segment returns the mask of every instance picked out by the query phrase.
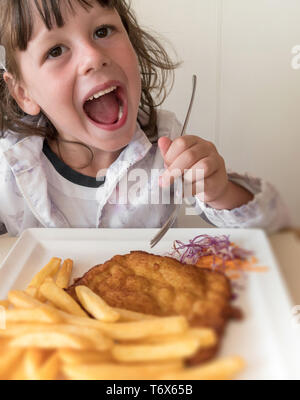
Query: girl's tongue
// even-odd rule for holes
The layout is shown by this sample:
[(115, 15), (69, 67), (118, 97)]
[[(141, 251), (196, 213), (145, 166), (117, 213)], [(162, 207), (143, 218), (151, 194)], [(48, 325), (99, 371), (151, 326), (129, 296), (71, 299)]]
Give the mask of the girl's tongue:
[(111, 92), (96, 99), (85, 102), (84, 109), (88, 116), (96, 122), (103, 124), (113, 124), (118, 121), (119, 109), (119, 102), (115, 93)]

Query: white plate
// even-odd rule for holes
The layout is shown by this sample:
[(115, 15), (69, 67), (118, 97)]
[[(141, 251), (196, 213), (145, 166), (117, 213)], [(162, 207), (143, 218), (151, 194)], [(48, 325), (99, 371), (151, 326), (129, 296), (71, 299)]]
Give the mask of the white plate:
[(249, 273), (246, 284), (246, 288), (241, 293), (235, 303), (243, 309), (244, 319), (240, 322), (230, 322), (223, 340), (221, 355), (241, 355), (247, 361), (247, 368), (240, 378), (245, 379), (300, 379), (300, 362), (299, 331), (292, 321), (292, 304), (267, 238), (263, 231), (259, 230), (201, 229), (171, 229), (162, 241), (151, 251), (149, 241), (157, 231), (152, 229), (132, 229), (128, 230), (96, 229), (30, 229), (23, 233), (0, 267), (0, 299), (4, 299), (10, 289), (24, 289), (36, 272), (54, 256), (64, 258), (72, 258), (75, 262), (73, 277), (78, 277), (96, 264), (102, 263), (116, 254), (125, 254), (133, 250), (142, 250), (158, 254), (164, 254), (170, 251), (174, 240), (178, 239), (185, 242), (199, 234), (222, 235), (230, 235), (231, 240), (241, 247), (254, 251), (260, 265), (268, 266), (270, 271), (262, 273)]

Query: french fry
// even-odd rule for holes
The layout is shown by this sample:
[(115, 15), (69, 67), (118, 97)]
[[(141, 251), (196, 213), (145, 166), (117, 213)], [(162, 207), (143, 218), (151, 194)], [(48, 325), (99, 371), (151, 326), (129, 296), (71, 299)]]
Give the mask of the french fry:
[[(30, 332), (32, 328), (29, 328), (28, 325), (33, 326), (35, 325), (31, 324), (27, 324), (21, 323), (23, 324), (17, 323), (8, 323), (6, 329), (4, 329), (0, 330), (0, 336), (1, 342), (3, 339), (7, 339), (6, 341), (6, 345), (0, 347), (4, 347), (8, 345), (8, 339), (15, 336), (26, 333)], [(49, 330), (49, 326), (48, 324), (48, 328)]]
[(16, 308), (32, 308), (43, 305), (43, 303), (39, 301), (30, 295), (29, 295), (27, 291), (25, 292), (23, 291), (13, 290), (8, 293), (8, 299), (12, 305), (13, 304)]
[(26, 352), (24, 362), (24, 367), (25, 375), (27, 380), (34, 380), (38, 379), (39, 373), (39, 369), (44, 359), (44, 353), (42, 350), (33, 348), (34, 349), (28, 349)]
[(15, 366), (19, 363), (22, 358), (24, 351), (21, 349), (15, 348), (11, 348), (7, 347), (4, 351), (4, 349), (1, 350), (0, 365), (0, 379), (7, 379), (10, 374)]
[[(39, 300), (39, 301), (44, 303), (48, 300), (43, 296), (41, 294), (38, 288), (34, 287), (27, 287), (25, 290), (26, 293), (35, 299)], [(47, 280), (47, 279), (48, 278), (44, 279)]]
[(214, 330), (209, 328), (190, 328), (188, 332), (188, 336), (197, 338), (200, 342), (201, 348), (205, 348), (213, 346), (216, 344), (218, 339), (216, 334)]
[(57, 323), (62, 321), (62, 317), (55, 310), (48, 307), (37, 307), (39, 308), (27, 309), (11, 309), (6, 311), (5, 315), (6, 319), (6, 323), (11, 322), (36, 322), (53, 323)]
[(25, 290), (25, 292), (29, 295), (34, 298), (38, 298), (38, 288), (34, 287), (27, 287)]
[(111, 349), (113, 345), (113, 341), (108, 337), (104, 336), (102, 332), (96, 329), (90, 327), (86, 327), (82, 326), (79, 330), (78, 326), (70, 325), (57, 325), (53, 327), (58, 331), (65, 332), (71, 334), (78, 335), (90, 341), (93, 345), (94, 350), (98, 350), (105, 351)]
[(112, 356), (110, 352), (101, 352), (93, 350), (87, 351), (89, 350), (83, 351), (74, 350), (66, 349), (59, 349), (58, 353), (60, 360), (65, 364), (71, 364), (75, 365), (100, 363), (104, 363), (113, 362)]
[(40, 286), (40, 291), (42, 295), (53, 303), (57, 307), (61, 309), (70, 313), (78, 316), (87, 317), (87, 315), (84, 311), (71, 296), (62, 289), (57, 286), (54, 282), (45, 282)]
[(7, 300), (3, 300), (1, 301), (0, 302), (0, 307), (5, 307), (3, 308), (8, 309), (10, 305), (10, 302)]
[(239, 373), (243, 370), (245, 366), (245, 362), (242, 358), (237, 356), (218, 359), (207, 363), (199, 367), (195, 367), (186, 369), (182, 371), (174, 372), (170, 373), (170, 372), (157, 376), (157, 379), (168, 380), (225, 380), (232, 379)]
[(66, 289), (69, 285), (70, 279), (72, 272), (73, 266), (73, 262), (71, 259), (67, 259), (65, 260), (64, 261), (62, 267), (59, 269), (56, 280), (56, 285), (61, 288), (64, 289)]
[(46, 266), (41, 269), (33, 278), (28, 286), (33, 287), (38, 289), (47, 277), (49, 276), (53, 277), (58, 271), (61, 263), (61, 259), (59, 258), (53, 257)]
[[(102, 332), (93, 328), (83, 326), (79, 328), (78, 326), (63, 324), (15, 324), (13, 325), (9, 324), (7, 328), (0, 333), (0, 337), (13, 338), (17, 338), (21, 336), (33, 334), (45, 334), (50, 333), (53, 335), (57, 334), (58, 335), (63, 334), (68, 335), (72, 335), (80, 337), (89, 342), (90, 344), (89, 348), (93, 347), (95, 351), (104, 351), (109, 350), (113, 345), (113, 341), (109, 338), (104, 336)], [(52, 346), (48, 348), (54, 348)]]
[[(0, 337), (0, 355), (2, 351), (6, 351), (8, 343), (9, 343), (9, 339), (5, 337)], [(5, 329), (1, 330), (0, 329), (0, 334), (3, 331), (7, 330)]]
[(182, 333), (186, 331), (188, 327), (185, 317), (178, 317), (170, 317), (158, 318), (151, 320), (145, 320), (133, 322), (108, 324), (102, 323), (101, 329), (114, 339), (123, 340), (131, 340), (140, 339), (151, 336), (156, 335), (158, 331), (162, 335), (177, 333)]
[(148, 361), (171, 360), (191, 356), (199, 349), (200, 345), (198, 340), (193, 338), (189, 338), (187, 339), (183, 339), (179, 341), (157, 345), (115, 345), (112, 350), (112, 354), (115, 359), (119, 361), (126, 362)]
[[(106, 325), (108, 331), (110, 327), (112, 329), (114, 324), (112, 324), (104, 323), (88, 317), (81, 317), (71, 314), (68, 313), (64, 311), (59, 310), (59, 314), (63, 317), (64, 321), (69, 324), (82, 327), (83, 326), (85, 326), (97, 329), (103, 332), (105, 328)], [(112, 335), (108, 335), (108, 336), (113, 337)]]
[[(28, 334), (35, 333), (33, 334), (40, 333), (50, 332), (54, 333), (56, 332), (60, 333), (75, 334), (80, 336), (81, 331), (82, 332), (81, 336), (85, 336), (84, 332), (85, 333), (88, 327), (81, 327), (85, 329), (85, 331), (83, 331), (76, 326), (70, 325), (64, 325), (33, 323), (8, 323), (6, 329), (0, 331), (0, 338), (12, 338), (22, 336)], [(102, 337), (102, 332), (99, 330), (95, 331)], [(6, 345), (9, 343), (7, 341)]]
[(132, 311), (119, 308), (113, 308), (120, 316), (120, 322), (126, 321), (127, 322), (145, 320), (149, 320), (157, 318), (157, 316), (150, 315)]
[(157, 370), (165, 372), (169, 368), (172, 370), (179, 370), (177, 371), (184, 369), (185, 366), (184, 359), (179, 358), (181, 359), (167, 360), (161, 360), (158, 362), (154, 361), (149, 362), (145, 360), (144, 361), (125, 363), (119, 363), (115, 365), (119, 365), (131, 367), (137, 367), (135, 368), (143, 367), (146, 371), (146, 368), (153, 369), (157, 369)]
[[(40, 288), (35, 290), (38, 290), (34, 296), (35, 298), (43, 303), (51, 304), (51, 302), (41, 293)], [(50, 276), (47, 276), (44, 281), (43, 283), (49, 282), (54, 283), (54, 279)]]
[(159, 364), (137, 365), (121, 365), (108, 363), (75, 365), (67, 364), (63, 365), (62, 369), (65, 376), (70, 379), (79, 380), (148, 380), (153, 379), (164, 371), (167, 370), (176, 372), (181, 367), (179, 363), (168, 363)]
[(40, 306), (48, 308), (60, 314), (61, 314), (61, 311), (52, 304), (49, 300), (46, 304), (36, 298), (34, 298), (24, 291), (12, 290), (14, 291), (9, 292), (8, 296), (10, 299), (11, 304), (18, 308), (26, 309), (35, 308)]
[(26, 333), (14, 338), (8, 343), (11, 348), (17, 347), (21, 348), (25, 348), (32, 347), (30, 348), (52, 349), (63, 348), (86, 349), (90, 349), (93, 347), (91, 342), (81, 336), (77, 336), (73, 334), (51, 331), (46, 332), (40, 332)]
[(19, 361), (18, 364), (15, 365), (11, 371), (11, 373), (8, 378), (10, 380), (18, 380), (18, 381), (27, 379), (25, 368), (25, 352)]
[(49, 276), (47, 277), (46, 277), (43, 283), (47, 282), (54, 283), (54, 279), (50, 276)]
[(92, 290), (85, 286), (76, 286), (75, 288), (76, 294), (80, 302), (85, 309), (96, 319), (102, 321), (109, 322), (113, 322), (117, 321), (121, 316), (112, 308), (99, 296), (92, 291)]
[(8, 295), (9, 301), (17, 308), (34, 308), (40, 306), (48, 307), (53, 310), (57, 311), (64, 321), (74, 325), (81, 326), (89, 326), (97, 329), (101, 329), (102, 325), (101, 323), (93, 319), (85, 317), (79, 317), (57, 309), (53, 307), (55, 306), (45, 304), (38, 300), (32, 297), (25, 292), (16, 290), (11, 290)]
[(186, 319), (182, 316), (170, 317), (164, 317), (148, 320), (123, 323), (107, 323), (89, 318), (84, 318), (68, 314), (64, 312), (60, 312), (60, 315), (64, 318), (67, 323), (82, 326), (88, 326), (100, 330), (105, 333), (110, 337), (117, 340), (135, 340), (153, 336), (160, 332), (160, 335), (176, 334), (187, 332), (188, 326)]
[(41, 367), (39, 371), (38, 372), (38, 378), (36, 379), (43, 380), (54, 380), (58, 378), (60, 367), (60, 360), (57, 352), (56, 352), (50, 356)]
[(99, 330), (99, 332), (104, 333), (109, 337), (113, 339), (119, 339), (124, 337), (128, 337), (134, 336), (132, 337), (141, 336), (138, 334), (133, 332), (128, 334), (129, 333), (123, 333), (122, 331), (118, 332), (118, 328), (124, 324), (118, 323), (120, 324), (114, 323), (107, 323), (90, 318), (82, 317), (75, 316), (63, 311), (59, 311), (60, 315), (62, 316), (64, 320), (67, 324), (74, 325), (78, 327), (88, 327)]
[(159, 335), (143, 339), (143, 343), (150, 344), (159, 344), (170, 343), (175, 341), (179, 341), (184, 338), (194, 338), (198, 340), (201, 348), (205, 348), (210, 347), (215, 345), (217, 341), (217, 337), (215, 332), (211, 329), (207, 328), (191, 328), (186, 332), (179, 335), (167, 335), (163, 336)]

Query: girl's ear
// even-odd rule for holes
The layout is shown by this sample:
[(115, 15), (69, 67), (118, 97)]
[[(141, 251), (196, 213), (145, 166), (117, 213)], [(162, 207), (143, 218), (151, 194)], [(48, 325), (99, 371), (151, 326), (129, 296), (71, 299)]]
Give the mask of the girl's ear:
[(32, 99), (31, 98), (24, 87), (23, 87), (21, 83), (17, 83), (11, 74), (7, 72), (3, 73), (3, 77), (8, 87), (9, 91), (11, 95), (15, 100), (19, 106), (26, 114), (33, 115), (37, 115), (39, 114), (41, 110), (38, 104)]

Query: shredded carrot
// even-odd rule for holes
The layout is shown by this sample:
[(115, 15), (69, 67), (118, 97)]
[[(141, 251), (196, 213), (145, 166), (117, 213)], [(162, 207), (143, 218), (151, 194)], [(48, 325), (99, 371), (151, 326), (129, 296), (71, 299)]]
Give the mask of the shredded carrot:
[(228, 278), (232, 280), (236, 280), (240, 278), (242, 272), (267, 272), (269, 268), (264, 266), (260, 266), (256, 265), (258, 260), (254, 257), (248, 260), (237, 259), (233, 260), (229, 260), (224, 262), (220, 257), (216, 256), (202, 256), (197, 260), (196, 265), (200, 267), (217, 271), (221, 271), (225, 273), (228, 277)]
[(226, 274), (230, 280), (239, 280), (237, 279), (241, 278), (241, 274), (239, 273), (228, 273)]
[(264, 272), (269, 271), (267, 267), (257, 265), (259, 261), (253, 256), (253, 252), (242, 248), (231, 242), (228, 235), (216, 236), (212, 236), (205, 234), (207, 235), (199, 235), (185, 243), (178, 240), (175, 240), (173, 244), (173, 251), (169, 254), (173, 257), (186, 264), (194, 264), (200, 267), (224, 273), (232, 280), (236, 280), (243, 276), (245, 277), (245, 272)]

